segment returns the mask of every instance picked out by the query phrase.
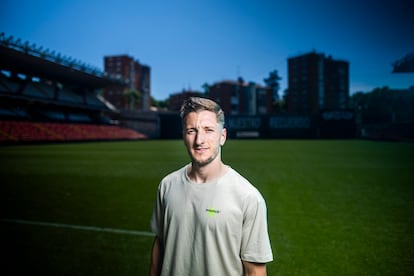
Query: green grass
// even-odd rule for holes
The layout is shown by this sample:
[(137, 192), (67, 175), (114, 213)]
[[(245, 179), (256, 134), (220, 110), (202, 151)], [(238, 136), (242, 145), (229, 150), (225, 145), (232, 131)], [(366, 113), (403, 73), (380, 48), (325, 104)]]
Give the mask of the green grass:
[[(361, 141), (341, 141), (229, 140), (223, 150), (223, 160), (247, 178), (261, 191), (267, 202), (270, 236), (276, 260), (268, 265), (268, 275), (395, 275), (410, 275), (414, 270), (414, 153), (414, 144)], [(182, 141), (140, 141), (127, 142), (43, 145), (0, 147), (0, 190), (1, 218), (147, 231), (157, 186), (162, 176), (184, 165), (189, 161)], [(147, 275), (152, 238), (148, 237), (13, 223), (2, 221), (0, 225), (7, 255), (6, 261), (16, 274), (20, 272), (55, 275)]]

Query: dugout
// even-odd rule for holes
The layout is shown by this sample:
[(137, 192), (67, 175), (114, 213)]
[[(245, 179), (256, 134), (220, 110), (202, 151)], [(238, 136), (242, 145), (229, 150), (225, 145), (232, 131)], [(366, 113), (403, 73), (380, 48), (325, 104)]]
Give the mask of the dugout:
[(319, 137), (326, 139), (348, 139), (356, 137), (356, 125), (355, 114), (353, 110), (348, 109), (346, 110), (324, 110), (320, 112), (319, 123)]
[(230, 115), (226, 117), (226, 125), (229, 137), (233, 138), (252, 139), (250, 138), (273, 139), (281, 138), (285, 139), (306, 138), (315, 138), (315, 123), (311, 116), (287, 115), (283, 115), (245, 116)]
[(181, 118), (179, 113), (177, 112), (161, 112), (157, 115), (159, 116), (159, 120), (160, 138), (163, 139), (181, 139), (182, 137), (182, 131)]

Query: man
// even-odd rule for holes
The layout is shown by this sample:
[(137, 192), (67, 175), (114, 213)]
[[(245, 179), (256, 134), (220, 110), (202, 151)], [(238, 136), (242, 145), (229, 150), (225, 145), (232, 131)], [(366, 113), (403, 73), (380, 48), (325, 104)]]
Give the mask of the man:
[(234, 170), (221, 161), (221, 148), (226, 140), (226, 130), (224, 126), (224, 113), (218, 104), (211, 100), (193, 97), (184, 102), (181, 111), (184, 143), (191, 159), (191, 163), (163, 178), (158, 188), (157, 198), (151, 221), (151, 227), (156, 236), (153, 247), (151, 261), (151, 275), (191, 276), (210, 275), (214, 276), (253, 275), (266, 275), (266, 263), (273, 260), (267, 228), (266, 206), (263, 198), (256, 188)]

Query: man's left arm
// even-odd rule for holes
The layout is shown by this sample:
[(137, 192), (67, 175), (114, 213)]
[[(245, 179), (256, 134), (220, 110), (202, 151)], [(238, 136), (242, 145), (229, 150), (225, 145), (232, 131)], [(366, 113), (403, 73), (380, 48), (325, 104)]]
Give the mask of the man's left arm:
[(263, 197), (260, 195), (255, 195), (249, 200), (246, 206), (242, 231), (241, 256), (245, 273), (246, 276), (257, 275), (263, 276), (267, 274), (266, 263), (273, 260), (273, 256), (271, 248), (267, 226), (267, 211), (265, 202)]
[(244, 271), (245, 276), (266, 276), (266, 264), (262, 263), (255, 263), (251, 262), (243, 261)]

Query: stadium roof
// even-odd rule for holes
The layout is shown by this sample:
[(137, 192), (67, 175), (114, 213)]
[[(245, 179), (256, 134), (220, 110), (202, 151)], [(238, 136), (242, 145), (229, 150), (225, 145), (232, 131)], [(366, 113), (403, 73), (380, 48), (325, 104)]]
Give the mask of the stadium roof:
[(99, 88), (111, 85), (125, 85), (128, 83), (120, 77), (109, 76), (97, 69), (80, 62), (67, 57), (63, 57), (59, 54), (51, 53), (41, 48), (36, 48), (35, 45), (31, 45), (27, 42), (23, 44), (19, 40), (15, 40), (11, 37), (6, 38), (3, 32), (0, 36), (0, 69), (46, 79), (93, 88)]

